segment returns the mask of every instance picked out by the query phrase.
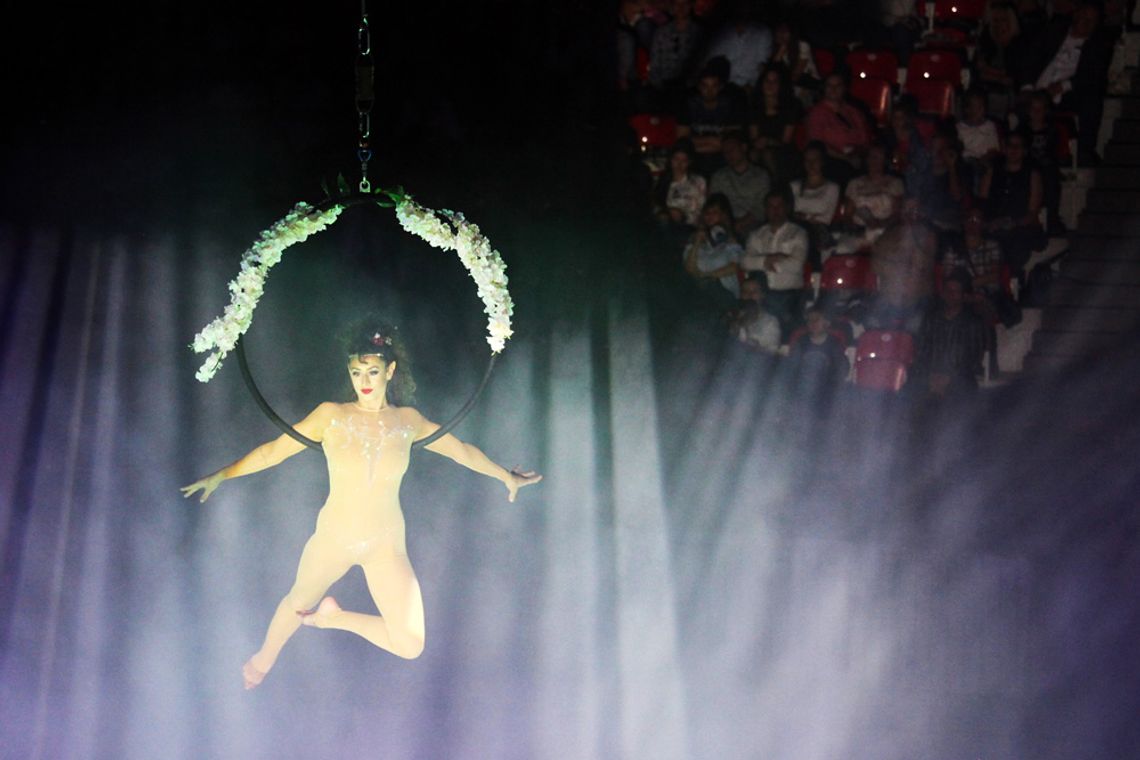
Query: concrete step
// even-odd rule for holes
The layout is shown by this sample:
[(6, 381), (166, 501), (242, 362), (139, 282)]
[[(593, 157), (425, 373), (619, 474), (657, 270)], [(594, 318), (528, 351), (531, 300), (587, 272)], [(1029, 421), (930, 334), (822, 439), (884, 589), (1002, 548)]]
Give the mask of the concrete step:
[(1098, 189), (1134, 189), (1140, 186), (1140, 169), (1134, 168), (1114, 166), (1103, 166), (1095, 169), (1094, 186)]
[(1121, 346), (1134, 341), (1132, 337), (1123, 333), (1096, 332), (1049, 331), (1042, 329), (1035, 334), (1030, 355), (1080, 357), (1102, 355), (1115, 351)]
[(1071, 233), (1068, 240), (1069, 252), (1064, 260), (1093, 260), (1097, 261), (1112, 260), (1123, 261), (1140, 260), (1140, 241), (1129, 238), (1106, 237), (1102, 235)]
[(1075, 306), (1099, 308), (1140, 308), (1140, 286), (1132, 285), (1097, 285), (1074, 281), (1064, 277), (1058, 277), (1053, 282), (1049, 292), (1048, 302), (1050, 306)]
[(1103, 158), (1105, 164), (1110, 165), (1133, 166), (1140, 165), (1140, 143), (1120, 143), (1111, 141), (1105, 146)]
[(1051, 306), (1043, 311), (1041, 329), (1051, 331), (1121, 333), (1130, 333), (1140, 327), (1140, 309), (1127, 309), (1093, 308), (1069, 306)]
[(1099, 187), (1094, 187), (1088, 192), (1085, 211), (1089, 213), (1113, 213), (1140, 214), (1140, 189), (1103, 189)]
[(1113, 129), (1112, 140), (1124, 143), (1140, 143), (1140, 119), (1122, 117), (1115, 122)]
[(1140, 238), (1140, 215), (1131, 214), (1086, 212), (1081, 214), (1078, 220), (1077, 232), (1093, 234), (1107, 238)]
[(1106, 284), (1112, 284), (1140, 286), (1140, 255), (1130, 260), (1096, 260), (1072, 258), (1071, 254), (1062, 261), (1061, 270), (1064, 276), (1073, 280)]

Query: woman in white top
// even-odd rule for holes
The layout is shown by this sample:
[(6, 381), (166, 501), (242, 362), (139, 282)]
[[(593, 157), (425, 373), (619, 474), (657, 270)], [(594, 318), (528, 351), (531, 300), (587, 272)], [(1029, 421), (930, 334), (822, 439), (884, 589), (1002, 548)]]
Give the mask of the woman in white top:
[(813, 249), (809, 256), (813, 265), (819, 263), (824, 250), (830, 248), (834, 243), (830, 231), (830, 226), (836, 214), (840, 198), (839, 185), (827, 179), (823, 173), (824, 149), (821, 143), (813, 142), (806, 147), (803, 158), (804, 178), (795, 180), (790, 183), (793, 199), (792, 219), (806, 229)]
[(886, 173), (887, 151), (883, 145), (876, 143), (869, 148), (866, 161), (867, 173), (852, 180), (846, 188), (842, 216), (860, 229), (862, 233), (845, 238), (841, 248), (846, 252), (869, 247), (885, 228), (897, 221), (905, 186), (900, 178)]
[(707, 196), (707, 184), (704, 177), (692, 172), (693, 150), (691, 143), (687, 140), (680, 140), (671, 150), (668, 173), (662, 179), (664, 192), (657, 209), (657, 215), (663, 222), (672, 225), (696, 226)]

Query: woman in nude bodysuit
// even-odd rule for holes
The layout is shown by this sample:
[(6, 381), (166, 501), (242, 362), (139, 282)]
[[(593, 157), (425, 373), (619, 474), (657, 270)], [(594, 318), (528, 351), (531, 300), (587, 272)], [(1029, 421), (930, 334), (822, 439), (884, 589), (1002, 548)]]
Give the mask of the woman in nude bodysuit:
[[(390, 398), (403, 404), (398, 384), (409, 390), (415, 387), (409, 376), (401, 377), (398, 358), (403, 359), (403, 350), (390, 327), (363, 332), (348, 348), (348, 371), (357, 400), (349, 403), (322, 403), (295, 427), (302, 434), (321, 443), (328, 463), (330, 492), (318, 515), (316, 528), (301, 554), (294, 585), (276, 608), (261, 648), (242, 666), (246, 689), (257, 687), (274, 664), (281, 649), (301, 624), (351, 631), (401, 658), (416, 658), (423, 650), (425, 634), (424, 613), (419, 584), (406, 552), (404, 518), (397, 493), (408, 465), (411, 444), (439, 429), (413, 408), (389, 403)], [(222, 481), (273, 467), (304, 449), (304, 445), (283, 434), (215, 473), (181, 489), (186, 497), (201, 490), (204, 502)], [(475, 471), (504, 482), (512, 503), (519, 488), (542, 480), (535, 472), (509, 471), (490, 460), (482, 451), (447, 434), (425, 447)], [(321, 596), (354, 565), (360, 565), (380, 616), (342, 610), (333, 598)]]

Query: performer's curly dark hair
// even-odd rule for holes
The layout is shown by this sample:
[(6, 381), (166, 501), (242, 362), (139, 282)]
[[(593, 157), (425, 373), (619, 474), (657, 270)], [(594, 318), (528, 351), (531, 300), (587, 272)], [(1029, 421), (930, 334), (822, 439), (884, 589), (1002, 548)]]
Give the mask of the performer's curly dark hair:
[[(406, 347), (395, 325), (376, 315), (368, 315), (345, 326), (339, 334), (339, 343), (347, 359), (361, 356), (374, 355), (381, 357), (385, 363), (396, 361), (397, 368), (387, 387), (386, 397), (390, 403), (399, 406), (414, 404), (416, 387)], [(349, 387), (349, 400), (355, 400), (355, 394)]]

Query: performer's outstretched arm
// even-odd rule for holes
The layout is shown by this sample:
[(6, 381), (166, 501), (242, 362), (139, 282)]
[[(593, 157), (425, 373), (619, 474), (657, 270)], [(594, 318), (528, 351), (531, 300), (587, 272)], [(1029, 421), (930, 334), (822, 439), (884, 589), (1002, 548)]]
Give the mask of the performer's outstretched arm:
[[(217, 487), (225, 480), (250, 474), (275, 466), (303, 450), (305, 446), (286, 434), (257, 447), (236, 461), (212, 474), (180, 489), (186, 498), (199, 490), (203, 491), (200, 501), (204, 502)], [(295, 427), (297, 431), (314, 440), (320, 440), (329, 417), (335, 409), (335, 404), (327, 402), (320, 405)]]
[[(523, 471), (509, 470), (496, 463), (477, 447), (472, 444), (463, 442), (449, 432), (424, 448), (430, 451), (445, 456), (474, 471), (503, 482), (508, 490), (508, 500), (513, 502), (520, 487), (536, 483), (542, 480), (542, 475), (532, 471)], [(417, 439), (426, 437), (438, 430), (439, 425), (429, 421), (421, 415)]]

